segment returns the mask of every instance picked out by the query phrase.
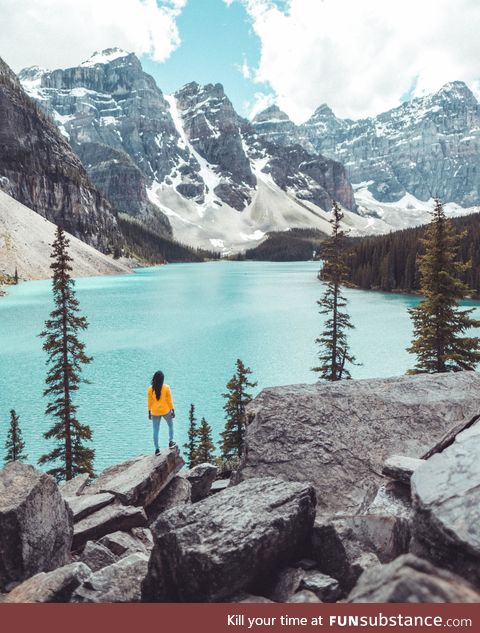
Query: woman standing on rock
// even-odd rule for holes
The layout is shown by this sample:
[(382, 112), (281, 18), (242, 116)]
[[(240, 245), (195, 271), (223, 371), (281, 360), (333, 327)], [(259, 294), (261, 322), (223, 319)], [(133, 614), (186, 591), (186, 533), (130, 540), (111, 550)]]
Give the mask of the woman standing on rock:
[(148, 405), (148, 415), (153, 424), (153, 436), (156, 456), (160, 453), (159, 444), (159, 429), (162, 416), (167, 423), (169, 431), (169, 447), (171, 448), (176, 445), (173, 439), (173, 420), (175, 414), (171, 391), (169, 386), (164, 383), (164, 375), (162, 371), (156, 371), (152, 379), (152, 382), (147, 391)]

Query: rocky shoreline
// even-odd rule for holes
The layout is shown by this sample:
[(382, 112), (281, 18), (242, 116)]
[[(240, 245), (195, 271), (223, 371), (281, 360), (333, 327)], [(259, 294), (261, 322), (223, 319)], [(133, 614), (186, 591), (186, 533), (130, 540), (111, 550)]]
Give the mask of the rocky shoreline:
[(251, 404), (244, 459), (230, 482), (216, 480), (217, 468), (207, 463), (185, 472), (178, 448), (164, 451), (158, 456), (140, 456), (104, 470), (93, 482), (83, 475), (59, 487), (52, 478), (28, 465), (9, 463), (0, 473), (0, 602), (480, 602), (480, 463), (478, 459), (480, 448), (480, 376), (473, 372), (450, 374), (346, 382), (335, 385), (301, 385), (264, 390)]

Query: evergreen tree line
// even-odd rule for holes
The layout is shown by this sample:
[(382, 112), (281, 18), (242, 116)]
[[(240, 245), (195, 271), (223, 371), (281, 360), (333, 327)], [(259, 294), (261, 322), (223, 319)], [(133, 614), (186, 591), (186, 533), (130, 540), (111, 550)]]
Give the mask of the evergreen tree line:
[(226, 391), (223, 395), (226, 401), (224, 407), (226, 418), (225, 427), (219, 442), (220, 456), (215, 458), (215, 446), (212, 439), (212, 429), (204, 417), (198, 426), (194, 404), (190, 405), (189, 417), (188, 440), (184, 446), (187, 463), (190, 468), (203, 463), (216, 461), (222, 473), (228, 473), (237, 467), (243, 452), (245, 435), (247, 423), (246, 408), (252, 398), (249, 388), (253, 388), (258, 384), (250, 379), (252, 372), (241, 360), (237, 359), (235, 373), (226, 385)]
[(161, 235), (151, 228), (147, 226), (140, 221), (125, 214), (119, 214), (118, 219), (119, 227), (125, 239), (125, 248), (126, 254), (139, 258), (146, 262), (153, 264), (169, 262), (201, 262), (210, 259), (219, 259), (221, 255), (217, 252), (204, 250), (191, 247), (169, 239)]
[[(318, 337), (320, 366), (313, 368), (324, 380), (335, 381), (351, 377), (347, 364), (355, 364), (355, 359), (350, 352), (347, 332), (353, 327), (347, 311), (347, 302), (341, 291), (342, 286), (355, 284), (355, 279), (360, 279), (365, 288), (400, 289), (399, 283), (406, 284), (402, 289), (418, 289), (423, 299), (409, 311), (413, 326), (413, 339), (407, 351), (416, 357), (415, 365), (408, 373), (439, 373), (475, 369), (480, 361), (480, 338), (470, 335), (471, 328), (480, 328), (480, 320), (472, 318), (473, 309), (462, 309), (459, 304), (461, 300), (478, 292), (478, 285), (473, 289), (468, 280), (478, 283), (478, 242), (480, 230), (472, 225), (478, 218), (478, 214), (455, 221), (447, 218), (440, 200), (436, 198), (429, 226), (358, 242), (352, 251), (341, 228), (342, 213), (337, 204), (332, 204), (331, 235), (323, 244), (321, 254), (323, 265), (318, 277), (326, 284), (323, 296), (318, 302), (321, 314), (326, 315), (323, 333)], [(371, 283), (372, 277), (377, 280), (378, 286)]]
[(314, 253), (318, 253), (321, 244), (327, 236), (319, 230), (315, 229), (302, 229), (298, 228), (287, 231), (273, 232), (269, 233), (266, 240), (257, 246), (247, 250), (233, 259), (242, 260), (242, 259), (260, 261), (307, 261), (314, 258)]
[[(419, 292), (421, 285), (420, 272), (417, 266), (417, 255), (424, 253), (425, 248), (422, 242), (425, 236), (427, 226), (397, 231), (385, 235), (370, 237), (349, 239), (346, 246), (348, 253), (345, 260), (348, 270), (346, 284), (368, 290), (379, 290), (387, 292)], [(460, 272), (460, 279), (472, 289), (474, 296), (480, 296), (480, 214), (474, 214), (460, 218), (454, 218), (450, 220), (454, 228), (461, 236), (458, 246), (458, 260), (464, 263), (471, 262), (471, 266)]]

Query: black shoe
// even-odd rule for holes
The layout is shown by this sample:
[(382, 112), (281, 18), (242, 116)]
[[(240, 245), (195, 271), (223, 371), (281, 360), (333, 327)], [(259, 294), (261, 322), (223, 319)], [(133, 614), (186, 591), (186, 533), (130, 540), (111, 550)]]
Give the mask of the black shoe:
[(177, 446), (176, 444), (173, 440), (169, 442), (169, 448), (173, 448)]
[(155, 453), (156, 456), (160, 454), (160, 450), (158, 448), (157, 450), (156, 448)]

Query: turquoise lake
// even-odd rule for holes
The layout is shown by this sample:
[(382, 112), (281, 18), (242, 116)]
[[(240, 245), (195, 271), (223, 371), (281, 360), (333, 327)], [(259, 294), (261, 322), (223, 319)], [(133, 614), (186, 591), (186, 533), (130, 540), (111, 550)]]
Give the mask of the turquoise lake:
[[(322, 328), (322, 318), (318, 313), (316, 301), (322, 294), (322, 285), (317, 278), (318, 263), (213, 262), (202, 264), (179, 264), (142, 269), (131, 275), (80, 279), (76, 284), (82, 311), (91, 324), (84, 337), (88, 353), (95, 358), (83, 374), (93, 384), (82, 386), (77, 399), (80, 419), (93, 429), (97, 471), (113, 463), (153, 450), (150, 424), (147, 418), (146, 390), (154, 370), (162, 368), (172, 389), (176, 411), (176, 441), (181, 445), (186, 441), (187, 415), (190, 403), (195, 403), (198, 416), (205, 416), (212, 426), (216, 441), (224, 425), (222, 396), (238, 356), (253, 370), (258, 386), (253, 392), (269, 386), (316, 381), (316, 375), (309, 369), (316, 364), (316, 339)], [(52, 307), (49, 281), (24, 283), (9, 290), (9, 294), (0, 301), (0, 457), (5, 441), (10, 409), (15, 408), (19, 414), (30, 463), (34, 463), (47, 447), (42, 434), (50, 426), (43, 414), (46, 402), (42, 395), (45, 372), (45, 358), (38, 335)], [(355, 328), (350, 334), (351, 350), (362, 364), (352, 370), (353, 378), (382, 377), (403, 374), (413, 363), (413, 358), (405, 350), (411, 339), (411, 326), (407, 310), (418, 300), (410, 296), (348, 290), (349, 309)], [(167, 434), (165, 424), (161, 429), (162, 446), (166, 446)]]

